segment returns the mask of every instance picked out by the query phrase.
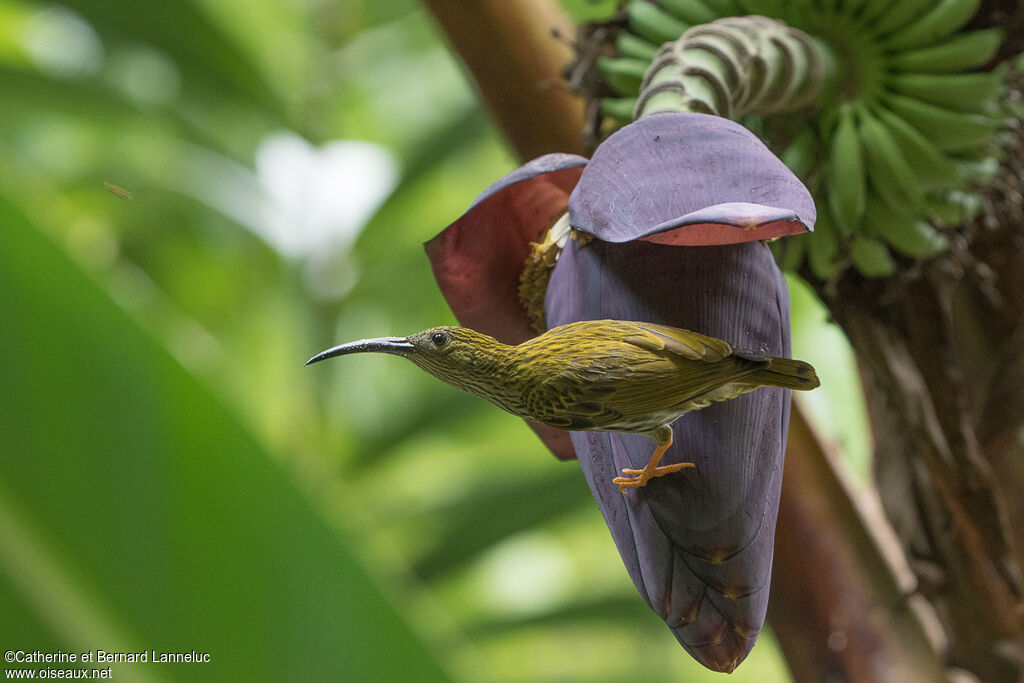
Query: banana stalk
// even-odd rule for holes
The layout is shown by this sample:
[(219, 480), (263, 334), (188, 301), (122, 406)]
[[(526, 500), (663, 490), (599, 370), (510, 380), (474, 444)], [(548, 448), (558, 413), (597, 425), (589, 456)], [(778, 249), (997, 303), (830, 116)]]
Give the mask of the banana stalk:
[(864, 172), (864, 154), (858, 132), (853, 108), (848, 106), (840, 109), (840, 117), (837, 129), (832, 137), (831, 155), (829, 161), (830, 169), (829, 203), (836, 226), (843, 235), (852, 235), (858, 227), (865, 211), (866, 189), (866, 180)]
[(686, 110), (715, 114), (732, 118), (753, 112), (760, 114), (795, 110), (806, 106), (818, 97), (827, 79), (833, 72), (833, 59), (828, 49), (805, 33), (764, 17), (753, 16), (722, 19), (690, 29), (674, 42), (664, 45), (644, 77), (634, 116), (638, 119), (657, 112)]

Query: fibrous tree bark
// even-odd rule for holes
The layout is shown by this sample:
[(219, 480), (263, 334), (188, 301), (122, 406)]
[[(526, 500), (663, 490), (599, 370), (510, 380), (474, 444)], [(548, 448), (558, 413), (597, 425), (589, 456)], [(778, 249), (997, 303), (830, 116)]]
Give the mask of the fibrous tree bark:
[(875, 440), (875, 479), (886, 511), (921, 582), (921, 590), (938, 612), (949, 639), (948, 664), (965, 669), (985, 681), (1018, 681), (1024, 673), (1024, 613), (1019, 550), (1024, 539), (1024, 462), (1021, 444), (1024, 410), (1024, 234), (1021, 230), (1022, 149), (1020, 121), (1011, 122), (1010, 143), (1002, 169), (989, 187), (982, 190), (985, 204), (979, 216), (964, 226), (952, 251), (909, 272), (872, 282), (850, 272), (818, 292), (855, 347), (860, 361)]

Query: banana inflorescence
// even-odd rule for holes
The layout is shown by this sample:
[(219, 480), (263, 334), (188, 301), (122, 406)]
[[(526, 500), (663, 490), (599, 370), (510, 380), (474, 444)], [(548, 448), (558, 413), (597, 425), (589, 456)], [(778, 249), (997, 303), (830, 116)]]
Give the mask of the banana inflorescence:
[[(728, 116), (751, 112), (743, 120), (777, 149), (781, 159), (808, 184), (819, 203), (819, 218), (814, 235), (780, 240), (775, 246), (783, 267), (797, 268), (806, 263), (814, 276), (826, 281), (850, 265), (871, 278), (891, 274), (898, 265), (892, 254), (919, 259), (943, 252), (949, 239), (938, 227), (964, 221), (979, 206), (969, 187), (985, 168), (993, 137), (1006, 120), (999, 101), (1006, 77), (1002, 70), (972, 71), (990, 63), (1003, 39), (1000, 29), (960, 32), (977, 10), (981, 0), (719, 0), (630, 0), (625, 9), (625, 27), (616, 37), (617, 57), (598, 60), (608, 85), (619, 95), (602, 100), (602, 114), (621, 123), (652, 112), (644, 110), (661, 68), (678, 68), (683, 86), (674, 88), (681, 106)], [(794, 76), (794, 82), (763, 98), (764, 105), (731, 112), (723, 99), (720, 82), (703, 74), (716, 71), (730, 76), (735, 69), (727, 42), (737, 40), (708, 30), (708, 26), (728, 26), (729, 18), (748, 15), (777, 19), (813, 37), (834, 57), (829, 85), (819, 89), (813, 125), (795, 133), (773, 131), (773, 119), (759, 117), (778, 108), (780, 97), (792, 97), (810, 76)], [(804, 47), (795, 43), (779, 51), (784, 62)], [(738, 87), (749, 89), (756, 86), (756, 75)], [(773, 50), (781, 42), (772, 37)]]

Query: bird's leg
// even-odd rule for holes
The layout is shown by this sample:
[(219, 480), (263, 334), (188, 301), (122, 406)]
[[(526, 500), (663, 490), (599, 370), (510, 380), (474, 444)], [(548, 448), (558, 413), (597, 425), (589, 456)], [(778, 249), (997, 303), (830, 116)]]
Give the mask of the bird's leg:
[(686, 462), (663, 466), (657, 466), (661, 459), (673, 441), (673, 433), (670, 426), (664, 426), (655, 432), (652, 436), (658, 445), (646, 466), (642, 470), (623, 468), (622, 473), (635, 476), (628, 477), (617, 477), (613, 479), (613, 483), (618, 485), (620, 492), (625, 493), (627, 487), (643, 487), (652, 478), (663, 476), (680, 470), (687, 467), (696, 467), (693, 463)]

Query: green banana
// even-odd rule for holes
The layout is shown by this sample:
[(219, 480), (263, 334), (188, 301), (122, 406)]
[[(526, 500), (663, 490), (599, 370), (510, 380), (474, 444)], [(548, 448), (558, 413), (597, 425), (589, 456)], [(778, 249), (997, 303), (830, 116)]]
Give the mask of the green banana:
[(972, 180), (986, 184), (990, 183), (1000, 171), (1001, 165), (995, 156), (989, 155), (980, 157), (973, 159), (968, 159), (964, 158), (958, 159), (956, 165), (961, 178), (968, 181)]
[(625, 31), (619, 31), (616, 37), (616, 46), (619, 57), (645, 60), (649, 62), (653, 60), (657, 54), (659, 47), (635, 34)]
[(742, 12), (748, 14), (760, 15), (768, 17), (780, 17), (784, 12), (785, 8), (785, 4), (784, 0), (738, 0)]
[(689, 28), (688, 24), (680, 21), (655, 4), (642, 0), (634, 0), (626, 7), (627, 22), (631, 31), (657, 45), (676, 40)]
[(861, 9), (864, 3), (864, 0), (832, 0), (833, 7), (830, 9), (837, 10), (840, 14), (844, 14), (850, 16), (855, 16)]
[(866, 0), (863, 5), (859, 18), (860, 23), (870, 24), (890, 8), (892, 4), (892, 0)]
[(895, 207), (909, 206), (917, 210), (923, 206), (923, 192), (912, 169), (906, 160), (900, 147), (887, 128), (867, 110), (861, 109), (859, 113), (859, 132), (865, 153), (866, 165), (871, 185), (880, 196)]
[(967, 217), (964, 204), (955, 198), (951, 197), (947, 194), (946, 196), (934, 198), (930, 198), (927, 204), (929, 214), (932, 220), (938, 221), (944, 225), (958, 226), (964, 223)]
[(658, 4), (675, 17), (680, 20), (691, 25), (710, 23), (721, 16), (715, 12), (700, 0), (658, 0)]
[(850, 17), (855, 17), (860, 13), (866, 0), (831, 0), (830, 4), (826, 4), (824, 8), (828, 13), (843, 15)]
[(1001, 29), (993, 28), (956, 35), (945, 42), (935, 45), (930, 45), (913, 50), (889, 55), (887, 61), (890, 67), (899, 71), (922, 73), (949, 73), (969, 70), (986, 64), (992, 59), (1003, 40), (1005, 34)]
[(908, 73), (892, 75), (887, 81), (888, 86), (895, 92), (929, 103), (959, 111), (981, 111), (996, 98), (1003, 86), (1004, 76), (1001, 71), (982, 73), (939, 74), (922, 74)]
[(899, 146), (912, 170), (923, 188), (944, 188), (960, 185), (960, 178), (956, 165), (927, 138), (903, 119), (886, 108), (880, 106), (871, 110), (887, 128)]
[(927, 222), (906, 214), (889, 209), (880, 201), (870, 202), (865, 214), (864, 227), (866, 234), (882, 239), (898, 252), (913, 258), (928, 257), (944, 251), (948, 246), (948, 239)]
[(843, 235), (850, 235), (859, 227), (865, 207), (866, 184), (863, 154), (854, 113), (852, 107), (846, 105), (841, 109), (837, 127), (832, 136), (829, 163), (830, 176), (828, 186), (829, 205), (839, 232)]
[(638, 95), (642, 81), (650, 62), (638, 59), (599, 57), (597, 61), (597, 66), (607, 84), (621, 95)]
[(930, 0), (896, 0), (895, 2), (891, 2), (885, 13), (880, 15), (870, 28), (871, 32), (883, 36), (903, 27), (926, 11), (930, 4)]
[(835, 233), (827, 212), (820, 212), (817, 217), (814, 234), (809, 236), (808, 255), (808, 262), (814, 275), (821, 280), (828, 280), (839, 272), (842, 266), (838, 259), (838, 237)]
[(927, 14), (912, 24), (890, 35), (882, 44), (887, 51), (901, 51), (932, 44), (953, 33), (965, 25), (976, 12), (980, 4), (980, 0), (941, 0)]
[(815, 165), (816, 161), (816, 142), (814, 131), (808, 127), (798, 134), (794, 138), (779, 157), (798, 178), (805, 178)]
[(734, 0), (704, 0), (704, 4), (708, 6), (719, 17), (733, 16), (741, 14), (742, 10)]
[(948, 192), (945, 196), (930, 200), (928, 204), (929, 212), (933, 220), (938, 220), (942, 225), (958, 226), (976, 217), (982, 209), (982, 201), (978, 194), (955, 190)]
[(958, 152), (975, 149), (988, 143), (993, 133), (1001, 126), (1002, 122), (979, 114), (956, 112), (929, 104), (913, 98), (892, 93), (883, 97), (884, 104), (895, 113), (907, 121), (926, 137), (933, 141), (940, 150), (951, 152)]
[(633, 121), (633, 114), (637, 101), (637, 97), (624, 97), (622, 98), (605, 98), (601, 99), (600, 110), (602, 116), (624, 123), (629, 123)]
[[(806, 261), (805, 273), (826, 281), (851, 265), (870, 278), (894, 273), (896, 253), (916, 258), (932, 255), (948, 248), (947, 236), (937, 229), (952, 220), (962, 222), (966, 204), (955, 198), (980, 172), (962, 161), (966, 158), (979, 159), (1003, 122), (993, 114), (1006, 73), (967, 73), (992, 61), (1004, 37), (1001, 29), (957, 33), (978, 9), (981, 0), (625, 0), (627, 29), (616, 35), (617, 58), (600, 57), (596, 63), (608, 84), (625, 97), (603, 99), (600, 113), (622, 123), (632, 119), (638, 92), (649, 66), (663, 43), (676, 40), (690, 28), (745, 13), (787, 20), (797, 26), (830, 26), (823, 35), (839, 57), (853, 62), (863, 56), (866, 64), (854, 94), (837, 84), (821, 98), (827, 102), (818, 125), (798, 127), (768, 121), (761, 132), (776, 142), (790, 140), (780, 158), (800, 177), (818, 186), (819, 217), (815, 234), (771, 244), (782, 266), (793, 269)], [(648, 112), (670, 107), (681, 95), (667, 90), (654, 95), (658, 102)], [(744, 104), (756, 103), (762, 90), (772, 89), (752, 76)], [(761, 111), (755, 108), (742, 122), (756, 133)], [(699, 76), (689, 75), (702, 88), (710, 88)], [(714, 61), (720, 57), (711, 51), (699, 56)], [(721, 40), (713, 30), (700, 38)], [(845, 32), (855, 33), (844, 51)], [(842, 97), (856, 97), (852, 103), (840, 104)], [(676, 106), (697, 106), (683, 99)], [(685, 63), (682, 69), (708, 65)]]
[(884, 277), (892, 274), (896, 270), (896, 265), (891, 256), (887, 247), (880, 241), (874, 238), (861, 235), (855, 236), (850, 247), (850, 257), (857, 270), (868, 277)]
[(934, 254), (947, 247), (945, 238), (928, 223), (901, 209), (889, 207), (879, 197), (875, 197), (865, 212), (864, 229), (865, 234), (881, 239), (889, 244), (897, 251), (907, 256), (918, 258)]

